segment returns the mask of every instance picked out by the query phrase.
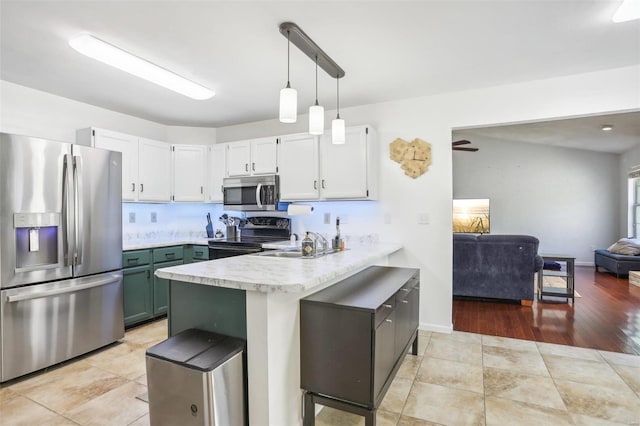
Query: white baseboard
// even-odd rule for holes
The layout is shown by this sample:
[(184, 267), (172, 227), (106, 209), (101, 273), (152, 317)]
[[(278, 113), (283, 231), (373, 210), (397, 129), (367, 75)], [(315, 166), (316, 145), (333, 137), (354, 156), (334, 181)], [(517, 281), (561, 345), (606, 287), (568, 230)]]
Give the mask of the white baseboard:
[(420, 323), (419, 326), (419, 330), (437, 332), (442, 333), (451, 334), (453, 330), (453, 326), (452, 324), (448, 326), (443, 326), (438, 324)]

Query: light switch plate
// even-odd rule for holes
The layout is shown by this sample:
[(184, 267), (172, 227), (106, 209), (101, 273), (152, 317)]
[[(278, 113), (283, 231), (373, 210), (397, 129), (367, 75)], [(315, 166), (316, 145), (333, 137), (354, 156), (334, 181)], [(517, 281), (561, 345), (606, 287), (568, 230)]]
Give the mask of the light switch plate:
[(419, 213), (418, 218), (418, 224), (423, 224), (421, 225), (429, 224), (429, 214), (425, 212), (421, 212), (423, 213)]
[(330, 224), (331, 222), (331, 213), (324, 213), (324, 224)]
[(150, 215), (150, 220), (152, 223), (156, 223), (157, 221), (157, 213), (155, 212), (151, 212)]

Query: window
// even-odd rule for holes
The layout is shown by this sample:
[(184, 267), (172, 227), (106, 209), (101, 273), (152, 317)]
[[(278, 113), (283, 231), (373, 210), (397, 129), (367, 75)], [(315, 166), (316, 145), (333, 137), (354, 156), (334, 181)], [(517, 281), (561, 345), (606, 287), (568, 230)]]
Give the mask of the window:
[(640, 237), (640, 170), (629, 173), (629, 182), (628, 186), (629, 190), (629, 199), (628, 197), (629, 205), (629, 234), (634, 238)]

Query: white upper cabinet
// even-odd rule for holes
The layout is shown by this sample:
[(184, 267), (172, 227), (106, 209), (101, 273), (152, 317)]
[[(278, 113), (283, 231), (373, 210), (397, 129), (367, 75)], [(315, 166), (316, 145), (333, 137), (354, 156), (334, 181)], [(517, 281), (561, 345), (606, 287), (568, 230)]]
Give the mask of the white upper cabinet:
[(262, 138), (228, 143), (227, 154), (227, 169), (229, 177), (274, 174), (277, 172), (277, 138), (273, 137)]
[(205, 194), (204, 190), (206, 177), (206, 168), (207, 146), (203, 145), (172, 145), (173, 181), (173, 201), (196, 202), (201, 202), (205, 201)]
[(94, 128), (77, 130), (76, 142), (80, 144), (122, 153), (122, 201), (137, 201), (139, 192), (138, 169), (138, 138), (134, 136), (129, 135), (107, 130)]
[(275, 174), (277, 171), (277, 138), (272, 137), (251, 140), (251, 175)]
[(223, 194), (222, 187), (224, 178), (227, 177), (226, 170), (226, 156), (228, 144), (225, 143), (221, 144), (216, 144), (209, 147), (208, 168), (208, 202), (223, 202)]
[(374, 199), (377, 195), (377, 166), (376, 146), (373, 131), (369, 126), (355, 126), (346, 128), (346, 139), (345, 144), (339, 144), (335, 145), (331, 143), (331, 133), (325, 133), (321, 138), (321, 172), (320, 176), (321, 198), (326, 199)]
[(227, 169), (229, 177), (242, 176), (249, 176), (251, 173), (250, 169), (251, 157), (251, 141), (244, 141), (240, 142), (228, 143), (227, 156)]
[(171, 152), (170, 145), (164, 142), (142, 138), (138, 138), (138, 144), (139, 170), (138, 168), (139, 182), (138, 201), (163, 202), (168, 202), (171, 198), (171, 176), (168, 172), (171, 168)]
[(280, 193), (282, 201), (309, 200), (318, 199), (320, 195), (319, 189), (318, 166), (318, 141), (317, 137), (306, 134), (299, 134), (295, 135), (289, 135), (281, 137), (277, 152), (279, 174), (280, 178)]

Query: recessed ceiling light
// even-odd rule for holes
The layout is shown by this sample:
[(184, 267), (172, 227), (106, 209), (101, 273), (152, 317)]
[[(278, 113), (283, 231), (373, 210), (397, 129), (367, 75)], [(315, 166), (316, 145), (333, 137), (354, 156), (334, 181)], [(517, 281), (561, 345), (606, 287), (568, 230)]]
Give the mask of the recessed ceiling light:
[(103, 41), (89, 34), (84, 34), (69, 40), (70, 47), (87, 56), (126, 72), (196, 100), (205, 100), (214, 96), (215, 92), (205, 87), (184, 78), (176, 74)]
[(602, 131), (610, 131), (612, 130), (614, 126), (609, 124), (603, 124), (601, 128)]
[(612, 18), (613, 22), (618, 23), (638, 19), (640, 19), (640, 0), (624, 0)]

